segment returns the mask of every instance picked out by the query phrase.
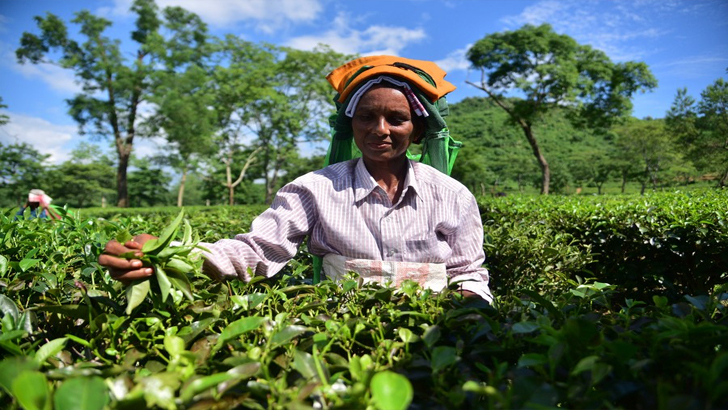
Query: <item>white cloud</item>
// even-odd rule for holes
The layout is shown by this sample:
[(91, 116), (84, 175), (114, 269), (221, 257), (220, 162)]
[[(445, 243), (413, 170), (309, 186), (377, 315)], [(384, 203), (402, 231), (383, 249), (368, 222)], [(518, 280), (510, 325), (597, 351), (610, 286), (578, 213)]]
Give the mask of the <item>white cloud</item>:
[(22, 143), (26, 143), (33, 146), (39, 152), (50, 155), (49, 162), (55, 164), (59, 164), (67, 160), (69, 157), (70, 150), (68, 146), (77, 136), (77, 126), (73, 125), (62, 125), (54, 124), (44, 119), (10, 112), (4, 112), (9, 118), (9, 122), (0, 128), (0, 141), (6, 144)]
[(551, 0), (547, 0), (525, 8), (521, 14), (516, 16), (505, 16), (502, 20), (506, 25), (511, 27), (516, 26), (521, 26), (525, 24), (531, 24), (535, 25), (554, 20), (553, 18), (569, 6), (563, 2), (559, 2)]
[(3, 33), (8, 31), (7, 26), (9, 19), (3, 15), (1, 13), (0, 15), (0, 33)]
[(288, 41), (286, 45), (297, 49), (310, 50), (319, 44), (326, 44), (336, 51), (347, 54), (355, 54), (370, 55), (383, 54), (398, 55), (400, 51), (408, 45), (417, 42), (426, 38), (426, 33), (422, 28), (416, 29), (410, 29), (402, 27), (393, 27), (374, 25), (362, 30), (353, 29), (347, 15), (339, 14), (334, 21), (332, 29), (318, 35), (301, 36)]
[[(194, 0), (158, 0), (157, 3), (160, 8), (171, 6), (179, 6), (200, 16), (205, 22), (214, 26), (226, 27), (238, 22), (252, 22), (258, 30), (268, 33), (271, 33), (290, 23), (304, 23), (313, 21), (324, 10), (320, 0), (210, 0), (206, 1)], [(100, 9), (99, 13), (103, 12), (118, 15), (128, 15), (132, 0), (114, 0), (115, 7)]]
[(75, 80), (72, 70), (64, 69), (58, 66), (46, 63), (38, 64), (33, 64), (29, 62), (22, 64), (18, 63), (14, 51), (10, 45), (6, 43), (0, 43), (0, 64), (30, 79), (39, 79), (50, 86), (52, 89), (64, 94), (74, 94), (82, 91), (81, 87)]
[(142, 158), (152, 156), (158, 154), (162, 151), (168, 150), (168, 144), (165, 138), (160, 136), (161, 137), (145, 138), (135, 138), (133, 150), (133, 155), (137, 158)]
[(728, 58), (711, 56), (691, 56), (682, 59), (664, 63), (655, 64), (653, 68), (671, 76), (678, 77), (684, 79), (696, 79), (704, 77), (707, 72), (712, 72), (721, 73), (728, 63)]
[(51, 64), (32, 64), (28, 63), (24, 64), (15, 63), (10, 67), (15, 71), (27, 78), (35, 78), (40, 80), (49, 85), (50, 88), (64, 94), (73, 94), (82, 92), (82, 87), (76, 81), (71, 71)]
[[(110, 141), (92, 141), (88, 138), (78, 134), (78, 127), (74, 125), (64, 125), (54, 124), (42, 118), (29, 116), (5, 111), (0, 111), (9, 117), (9, 122), (0, 128), (0, 142), (7, 144), (26, 143), (32, 146), (41, 153), (50, 155), (47, 163), (57, 165), (69, 160), (71, 151), (76, 148), (78, 142), (85, 141), (101, 145), (104, 152), (108, 151), (112, 158), (117, 158)], [(136, 138), (134, 142), (133, 155), (138, 158), (151, 156), (167, 149), (168, 144), (163, 137), (154, 137), (152, 138)]]
[(472, 44), (468, 44), (465, 48), (455, 50), (450, 53), (443, 59), (435, 61), (435, 63), (448, 73), (459, 70), (466, 71), (470, 68), (470, 63), (466, 57), (467, 50), (471, 48)]
[(508, 29), (516, 29), (525, 24), (538, 25), (545, 23), (551, 24), (556, 32), (567, 34), (582, 44), (587, 44), (606, 53), (615, 61), (641, 59), (658, 51), (645, 44), (649, 40), (657, 39), (669, 33), (671, 28), (663, 28), (660, 16), (664, 13), (676, 12), (679, 3), (651, 0), (620, 2), (561, 0), (562, 1), (545, 0), (528, 7), (519, 15), (506, 17), (501, 20)]

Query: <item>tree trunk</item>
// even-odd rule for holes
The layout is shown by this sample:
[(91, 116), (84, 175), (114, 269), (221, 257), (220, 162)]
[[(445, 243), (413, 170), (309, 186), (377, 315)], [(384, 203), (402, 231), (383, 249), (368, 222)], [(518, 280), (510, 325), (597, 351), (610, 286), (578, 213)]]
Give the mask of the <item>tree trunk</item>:
[(117, 196), (118, 194), (117, 206), (121, 208), (128, 208), (129, 206), (128, 188), (127, 177), (127, 171), (132, 150), (123, 148), (119, 150), (119, 161), (117, 171)]
[(225, 162), (226, 166), (226, 186), (228, 189), (228, 205), (233, 207), (234, 203), (234, 186), (232, 182), (231, 172), (232, 152), (229, 156)]
[(178, 208), (183, 206), (183, 201), (185, 185), (187, 172), (187, 165), (185, 164), (180, 182), (180, 186), (178, 192), (177, 204)]
[(520, 172), (517, 177), (517, 181), (518, 187), (520, 193), (523, 193), (522, 175)]
[(728, 185), (728, 170), (726, 170), (723, 174), (722, 179), (721, 177), (718, 183), (718, 186), (722, 188)]
[(234, 206), (234, 191), (235, 187), (239, 185), (242, 181), (245, 175), (247, 170), (254, 161), (255, 161), (257, 153), (263, 148), (259, 147), (251, 153), (247, 159), (238, 177), (235, 181), (232, 181), (231, 171), (232, 155), (232, 151), (225, 161), (226, 167), (226, 187), (228, 187), (229, 193), (229, 198), (228, 202), (230, 206)]
[(548, 163), (543, 155), (537, 142), (533, 134), (530, 124), (523, 121), (519, 121), (519, 124), (522, 128), (527, 139), (538, 162), (542, 172), (542, 176), (541, 195), (549, 195), (550, 175), (550, 168)]

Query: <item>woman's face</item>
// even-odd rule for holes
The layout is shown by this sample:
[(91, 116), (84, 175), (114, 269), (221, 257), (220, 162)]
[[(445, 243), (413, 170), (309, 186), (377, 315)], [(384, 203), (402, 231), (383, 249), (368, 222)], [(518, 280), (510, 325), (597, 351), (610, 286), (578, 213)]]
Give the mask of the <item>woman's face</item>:
[(366, 164), (385, 164), (404, 160), (406, 152), (417, 133), (413, 120), (413, 113), (406, 97), (400, 90), (388, 87), (374, 87), (363, 95), (358, 104), (352, 120), (352, 124), (355, 143), (362, 153)]

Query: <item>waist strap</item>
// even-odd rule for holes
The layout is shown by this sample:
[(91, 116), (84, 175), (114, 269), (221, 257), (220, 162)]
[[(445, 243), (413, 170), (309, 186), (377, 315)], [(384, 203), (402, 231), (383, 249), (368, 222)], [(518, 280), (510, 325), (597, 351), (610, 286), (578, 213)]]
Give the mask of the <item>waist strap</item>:
[(390, 282), (399, 288), (404, 280), (411, 280), (417, 282), (422, 288), (440, 291), (447, 286), (447, 276), (445, 264), (385, 261), (349, 258), (339, 255), (329, 254), (323, 257), (322, 267), (327, 278), (335, 282), (341, 282), (350, 271), (357, 272), (365, 283), (374, 282), (383, 284)]

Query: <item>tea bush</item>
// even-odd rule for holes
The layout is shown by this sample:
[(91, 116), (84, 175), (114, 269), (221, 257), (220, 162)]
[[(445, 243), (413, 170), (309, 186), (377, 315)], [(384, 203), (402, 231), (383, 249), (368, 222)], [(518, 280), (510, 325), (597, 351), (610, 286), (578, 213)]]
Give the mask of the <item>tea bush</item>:
[[(409, 281), (399, 289), (359, 283), (355, 277), (340, 284), (310, 284), (310, 262), (305, 251), (275, 278), (217, 283), (201, 275), (197, 266), (185, 273), (193, 298), (170, 286), (167, 298), (160, 298), (161, 285), (153, 280), (148, 294), (139, 298), (111, 278), (96, 262), (105, 242), (127, 232), (161, 233), (173, 221), (178, 209), (154, 210), (145, 215), (68, 213), (57, 223), (40, 220), (12, 221), (12, 209), (0, 217), (0, 309), (3, 314), (0, 331), (0, 407), (11, 409), (312, 409), (417, 409), (564, 408), (695, 409), (728, 407), (727, 294), (716, 282), (709, 292), (663, 296), (660, 288), (634, 293), (640, 297), (626, 298), (622, 283), (579, 279), (617, 272), (600, 268), (600, 255), (592, 233), (597, 222), (578, 230), (577, 223), (613, 216), (618, 231), (617, 215), (644, 213), (640, 205), (548, 199), (538, 206), (528, 199), (483, 203), (486, 244), (496, 297), (493, 307), (447, 290), (436, 295)], [(237, 207), (187, 210), (191, 230), (180, 228), (180, 238), (213, 240), (246, 230), (257, 210)], [(722, 238), (726, 228), (718, 222), (700, 238)], [(651, 227), (668, 227), (656, 217), (677, 211), (653, 209)], [(678, 197), (649, 198), (673, 209)], [(721, 206), (704, 199), (700, 206), (718, 211)], [(627, 247), (626, 258), (649, 253)], [(653, 243), (633, 240), (630, 246), (654, 247)], [(134, 310), (127, 310), (131, 301), (140, 303)]]
[(572, 282), (578, 276), (616, 284), (623, 297), (648, 299), (654, 294), (665, 295), (673, 302), (684, 294), (706, 294), (728, 281), (728, 191), (707, 190), (687, 193), (656, 194), (647, 196), (603, 197), (495, 198), (481, 201), (486, 237), (487, 264), (497, 285), (509, 289), (528, 283), (557, 286)]

